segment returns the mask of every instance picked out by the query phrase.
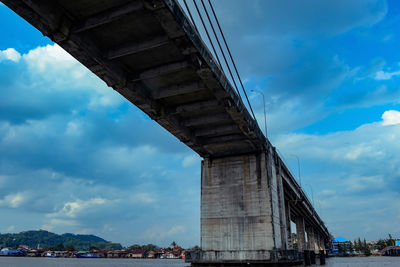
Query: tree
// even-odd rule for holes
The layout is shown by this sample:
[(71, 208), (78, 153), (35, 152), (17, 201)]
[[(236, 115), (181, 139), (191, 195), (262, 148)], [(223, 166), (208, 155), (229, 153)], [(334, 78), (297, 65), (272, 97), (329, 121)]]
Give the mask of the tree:
[(152, 251), (156, 250), (157, 246), (153, 244), (146, 244), (148, 245), (143, 245), (141, 249), (148, 251)]
[(171, 246), (173, 248), (175, 248), (177, 245), (178, 244), (174, 241), (172, 241)]
[(359, 237), (358, 239), (358, 243), (357, 241), (358, 245), (357, 243), (359, 251), (362, 251), (362, 243)]
[(377, 242), (378, 249), (380, 250), (384, 249), (387, 245), (386, 241), (382, 239), (379, 239)]
[(63, 244), (62, 243), (58, 243), (57, 245), (51, 248), (51, 250), (56, 251), (63, 251), (65, 248)]
[(95, 246), (91, 245), (93, 246), (90, 246), (89, 251), (94, 252), (92, 251), (99, 250), (99, 248)]
[(132, 250), (138, 250), (143, 248), (139, 245), (137, 244), (135, 244), (131, 246), (127, 249), (130, 250), (134, 251)]
[(366, 242), (365, 238), (364, 237), (363, 244), (363, 253), (367, 256), (371, 255), (371, 252), (369, 247), (367, 243)]
[(75, 251), (75, 247), (72, 245), (68, 245), (70, 246), (66, 246), (65, 249), (65, 250), (70, 251)]
[(387, 241), (387, 246), (394, 246), (395, 244), (395, 240), (393, 239), (391, 234), (390, 233), (388, 234), (389, 238)]

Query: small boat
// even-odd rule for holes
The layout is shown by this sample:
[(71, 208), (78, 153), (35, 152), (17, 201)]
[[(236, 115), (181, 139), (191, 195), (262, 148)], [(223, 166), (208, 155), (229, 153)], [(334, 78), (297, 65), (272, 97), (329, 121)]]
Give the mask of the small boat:
[(77, 258), (100, 258), (97, 254), (88, 252), (86, 251), (81, 251), (73, 255)]
[(51, 252), (48, 252), (44, 254), (44, 257), (59, 257), (57, 255)]

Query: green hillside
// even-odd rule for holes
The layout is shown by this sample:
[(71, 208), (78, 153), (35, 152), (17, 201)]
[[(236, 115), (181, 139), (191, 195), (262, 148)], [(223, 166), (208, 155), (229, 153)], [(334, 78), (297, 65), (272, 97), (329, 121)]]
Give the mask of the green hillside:
[(123, 247), (118, 243), (112, 243), (101, 238), (93, 235), (77, 235), (69, 233), (64, 234), (60, 235), (43, 230), (36, 231), (27, 231), (15, 234), (0, 234), (0, 247), (16, 247), (20, 245), (26, 245), (32, 248), (36, 248), (40, 245), (40, 248), (53, 248), (55, 247), (60, 248), (65, 247), (65, 248), (73, 246), (77, 250), (87, 250), (92, 247), (95, 247), (101, 249), (113, 250), (116, 249), (120, 249)]

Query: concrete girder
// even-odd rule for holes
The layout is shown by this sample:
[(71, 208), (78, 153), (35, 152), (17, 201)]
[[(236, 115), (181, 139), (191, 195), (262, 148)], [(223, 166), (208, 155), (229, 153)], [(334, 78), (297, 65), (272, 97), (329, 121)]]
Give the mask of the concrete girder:
[(206, 111), (215, 110), (218, 106), (219, 108), (219, 103), (217, 100), (213, 99), (209, 100), (201, 101), (199, 101), (192, 103), (176, 106), (176, 112), (179, 113), (183, 113), (201, 111), (208, 112)]
[(103, 25), (119, 19), (123, 16), (136, 12), (143, 9), (144, 7), (142, 2), (136, 0), (107, 10), (89, 17), (84, 20), (79, 22), (73, 28), (71, 32), (78, 33), (92, 29)]
[(214, 114), (207, 114), (202, 116), (198, 116), (186, 119), (183, 121), (183, 125), (188, 126), (186, 127), (193, 126), (200, 126), (209, 125), (222, 124), (233, 123), (232, 119), (231, 118), (228, 114), (224, 113), (218, 113)]
[(202, 91), (207, 89), (207, 87), (203, 84), (205, 83), (200, 82), (196, 81), (198, 82), (193, 82), (181, 84), (171, 85), (173, 86), (162, 87), (152, 92), (152, 95), (154, 99), (160, 99), (187, 94)]
[(148, 50), (157, 48), (161, 46), (169, 44), (169, 41), (168, 36), (157, 36), (150, 39), (148, 39), (138, 42), (126, 44), (114, 48), (109, 50), (107, 54), (107, 58), (110, 60), (122, 57), (129, 55), (140, 53)]
[(240, 130), (238, 126), (234, 124), (228, 124), (226, 125), (215, 126), (211, 127), (201, 128), (194, 130), (196, 138), (197, 137), (214, 136), (218, 136), (232, 134), (236, 134), (240, 133)]
[(142, 81), (154, 78), (158, 78), (159, 76), (168, 75), (172, 73), (176, 73), (187, 69), (192, 67), (190, 63), (186, 61), (182, 61), (180, 62), (176, 62), (167, 64), (160, 66), (155, 67), (144, 71), (136, 76), (139, 76), (131, 81)]

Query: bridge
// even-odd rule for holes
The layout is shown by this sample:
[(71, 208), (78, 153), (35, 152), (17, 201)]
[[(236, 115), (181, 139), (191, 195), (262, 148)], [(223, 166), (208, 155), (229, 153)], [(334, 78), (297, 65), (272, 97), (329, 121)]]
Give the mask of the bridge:
[[(263, 134), (241, 99), (201, 38), (198, 32), (176, 0), (110, 0), (106, 1), (90, 0), (73, 1), (67, 0), (2, 0), (2, 2), (68, 52), (100, 78), (202, 157), (201, 170), (201, 251), (188, 253), (187, 260), (194, 266), (220, 266), (250, 264), (278, 264), (294, 263), (311, 254), (322, 252), (329, 237), (329, 232), (307, 197), (267, 138)], [(296, 225), (297, 242), (292, 241), (292, 222)]]

